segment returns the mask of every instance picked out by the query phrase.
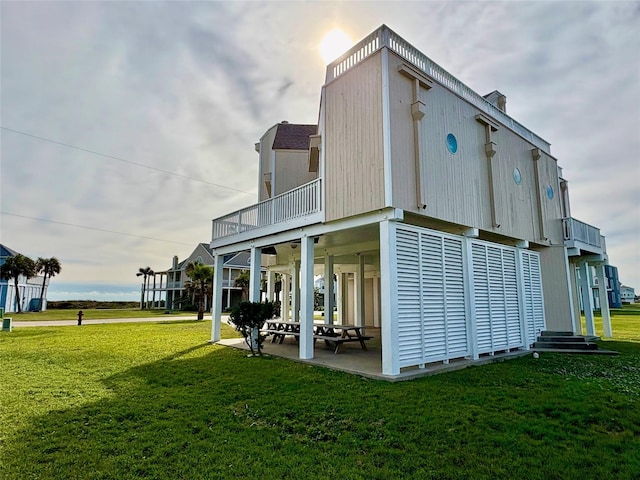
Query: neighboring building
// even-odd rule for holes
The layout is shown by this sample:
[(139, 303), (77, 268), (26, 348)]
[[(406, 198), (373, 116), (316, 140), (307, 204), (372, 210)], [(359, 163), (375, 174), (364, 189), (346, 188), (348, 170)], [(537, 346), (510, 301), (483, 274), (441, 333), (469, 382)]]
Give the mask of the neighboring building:
[(635, 302), (635, 291), (633, 287), (629, 287), (621, 284), (620, 291), (621, 303), (626, 304), (631, 304)]
[[(22, 312), (35, 311), (39, 311), (38, 307), (43, 284), (43, 277), (39, 276), (28, 278), (20, 276), (18, 280), (18, 288)], [(6, 280), (0, 279), (0, 306), (6, 312), (17, 312), (17, 298), (13, 279)], [(9, 248), (0, 244), (0, 266), (4, 264), (7, 258), (17, 255), (19, 253)], [(48, 277), (45, 284), (45, 294), (43, 298), (43, 306), (42, 311), (46, 310), (46, 290), (49, 283)]]
[[(506, 97), (496, 90), (483, 98), (383, 25), (326, 68), (326, 80), (321, 92), (317, 127), (283, 122), (270, 128), (255, 147), (259, 154), (259, 196), (257, 204), (213, 220), (212, 249), (218, 271), (214, 277), (212, 341), (220, 340), (221, 313), (225, 299), (222, 267), (228, 254), (250, 250), (252, 279), (249, 298), (259, 300), (261, 258), (268, 257), (268, 298), (272, 298), (275, 271), (283, 274), (283, 299), (291, 298), (291, 305), (282, 307), (283, 318), (301, 321), (299, 350), (301, 359), (314, 358), (313, 305), (314, 274), (337, 279), (336, 295), (325, 295), (325, 311), (332, 311), (335, 298), (339, 322), (380, 328), (382, 347), (381, 372), (396, 377), (403, 369), (530, 348), (542, 330), (580, 332), (576, 282), (569, 265), (585, 269), (597, 266), (597, 278), (603, 278), (607, 260), (604, 240), (597, 228), (570, 218), (568, 184), (550, 150), (550, 144), (506, 114)], [(588, 333), (595, 333), (591, 291), (587, 282), (584, 290)], [(608, 308), (602, 309), (605, 334), (611, 335)]]
[[(200, 243), (185, 260), (179, 261), (178, 257), (174, 255), (171, 267), (164, 271), (154, 272), (149, 281), (149, 287), (146, 291), (144, 301), (151, 309), (160, 309), (179, 310), (186, 304), (192, 301), (186, 297), (185, 284), (189, 279), (185, 271), (189, 263), (200, 263), (213, 266), (214, 260), (210, 247), (204, 243)], [(248, 251), (225, 255), (223, 266), (223, 276), (224, 280), (223, 291), (224, 297), (223, 308), (228, 310), (242, 301), (242, 289), (234, 285), (235, 281), (242, 272), (250, 268)], [(210, 298), (206, 298), (205, 305), (205, 311), (210, 310)]]

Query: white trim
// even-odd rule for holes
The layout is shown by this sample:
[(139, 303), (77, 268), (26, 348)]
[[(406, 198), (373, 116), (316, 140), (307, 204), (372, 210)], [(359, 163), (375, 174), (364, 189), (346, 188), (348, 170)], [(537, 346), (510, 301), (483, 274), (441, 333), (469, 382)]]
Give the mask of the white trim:
[(391, 207), (393, 203), (393, 185), (391, 157), (390, 120), (390, 87), (389, 78), (388, 49), (382, 47), (381, 54), (382, 82), (381, 88), (382, 92), (382, 126), (383, 156), (384, 189), (385, 197), (385, 207)]
[(261, 248), (257, 247), (252, 247), (250, 253), (250, 274), (249, 297), (250, 302), (260, 302), (261, 260)]
[(471, 244), (472, 242), (470, 237), (463, 238), (463, 253), (464, 257), (463, 266), (463, 277), (465, 285), (465, 313), (467, 317), (467, 340), (468, 352), (472, 359), (477, 360), (479, 357), (477, 343), (477, 326), (473, 275), (473, 261)]

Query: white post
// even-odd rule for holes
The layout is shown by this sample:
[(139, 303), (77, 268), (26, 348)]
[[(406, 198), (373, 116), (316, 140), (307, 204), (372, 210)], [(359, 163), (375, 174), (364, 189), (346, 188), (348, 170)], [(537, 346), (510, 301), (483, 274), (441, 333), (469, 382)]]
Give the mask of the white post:
[(355, 325), (360, 327), (364, 326), (365, 321), (364, 314), (365, 299), (364, 298), (364, 257), (362, 254), (358, 254), (358, 265), (354, 277), (354, 309)]
[(301, 275), (302, 279), (301, 298), (301, 305), (299, 359), (311, 359), (314, 355), (314, 341), (313, 337), (314, 309), (314, 241), (313, 237), (302, 237), (301, 260)]
[(373, 278), (373, 312), (374, 328), (380, 328), (380, 307), (379, 305), (380, 301), (379, 294), (380, 282), (380, 278), (377, 274)]
[(588, 262), (581, 262), (579, 266), (581, 293), (584, 313), (586, 321), (587, 335), (595, 335), (595, 328), (593, 311), (592, 294), (589, 279), (590, 274)]
[[(261, 293), (260, 291), (261, 269), (261, 248), (253, 247), (252, 246), (250, 254), (250, 274), (249, 297), (249, 301), (254, 302), (260, 302), (260, 297)], [(259, 333), (258, 329), (253, 329), (251, 333), (251, 340), (254, 351), (256, 351), (258, 347), (258, 337)]]
[(270, 270), (267, 273), (267, 301), (272, 302), (275, 300), (275, 272), (274, 272)]
[(602, 318), (604, 334), (602, 335), (606, 338), (612, 337), (612, 331), (610, 314), (607, 291), (607, 285), (604, 265), (603, 263), (596, 266), (596, 272), (598, 280), (599, 294), (600, 306)]
[(290, 289), (289, 285), (290, 281), (290, 274), (281, 274), (282, 282), (282, 291), (281, 312), (281, 319), (284, 321), (289, 321), (290, 316), (289, 313), (289, 297)]
[[(464, 292), (466, 309), (465, 311), (467, 318), (467, 341), (468, 353), (473, 360), (479, 360), (477, 330), (477, 323), (475, 301), (475, 293), (473, 281), (473, 266), (472, 243), (472, 239), (466, 236), (463, 241), (463, 251), (465, 255), (463, 273), (465, 285)], [(520, 295), (520, 305), (522, 313), (524, 299)], [(520, 257), (518, 252), (516, 263)]]
[(293, 263), (292, 290), (292, 319), (295, 323), (300, 321), (300, 268), (301, 262), (297, 260)]
[(381, 280), (381, 296), (382, 314), (381, 331), (382, 353), (382, 373), (386, 375), (400, 375), (399, 354), (398, 320), (397, 273), (396, 222), (385, 220), (380, 223), (380, 258)]
[(216, 342), (220, 340), (221, 336), (222, 297), (223, 293), (222, 285), (223, 283), (223, 256), (215, 254), (214, 259), (213, 291), (212, 310), (212, 328), (211, 341)]
[(340, 272), (337, 275), (337, 290), (336, 294), (337, 312), (337, 319), (339, 325), (344, 325), (344, 283), (344, 273)]
[(333, 279), (334, 275), (334, 259), (332, 255), (325, 254), (324, 263), (324, 317), (326, 323), (333, 324), (334, 318), (333, 312), (334, 308), (334, 283)]

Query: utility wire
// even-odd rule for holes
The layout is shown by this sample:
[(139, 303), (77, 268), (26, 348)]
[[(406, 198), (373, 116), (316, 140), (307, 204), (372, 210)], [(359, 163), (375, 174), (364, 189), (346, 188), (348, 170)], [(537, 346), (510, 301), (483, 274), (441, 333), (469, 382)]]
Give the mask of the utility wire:
[(249, 195), (255, 196), (255, 193), (253, 193), (211, 182), (197, 178), (184, 175), (174, 172), (151, 166), (135, 162), (103, 153), (57, 141), (25, 132), (20, 131), (6, 127), (0, 126), (0, 129), (55, 144), (81, 151), (129, 164), (157, 171), (182, 178), (199, 182), (218, 187)]
[(192, 244), (150, 237), (133, 234), (124, 232), (120, 232), (94, 227), (63, 222), (58, 221), (39, 218), (23, 215), (15, 214), (7, 212), (0, 212), (0, 214), (5, 215), (29, 219), (39, 221), (80, 228), (127, 236), (170, 243), (181, 245), (187, 245), (192, 246)]

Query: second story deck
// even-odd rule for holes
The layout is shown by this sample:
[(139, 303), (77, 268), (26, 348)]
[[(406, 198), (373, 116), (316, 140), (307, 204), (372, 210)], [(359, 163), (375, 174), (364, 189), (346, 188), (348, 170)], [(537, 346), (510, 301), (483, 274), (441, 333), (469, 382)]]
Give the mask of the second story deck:
[(244, 240), (259, 235), (267, 235), (279, 231), (295, 228), (323, 221), (321, 187), (321, 179), (317, 179), (304, 185), (264, 201), (239, 210), (213, 220), (212, 235), (212, 247), (216, 247), (226, 244)]

